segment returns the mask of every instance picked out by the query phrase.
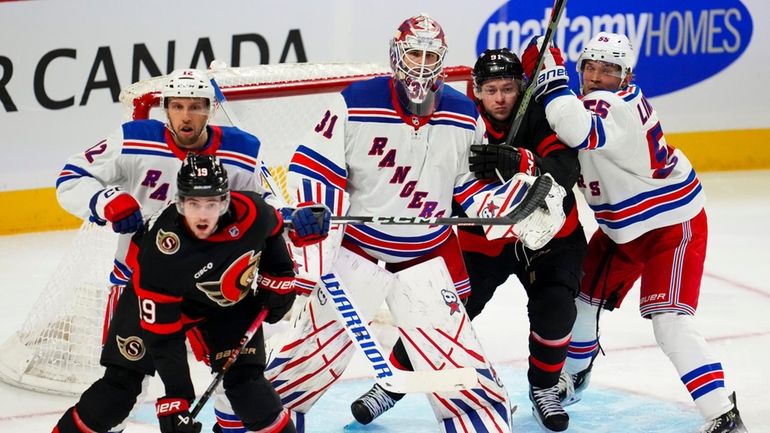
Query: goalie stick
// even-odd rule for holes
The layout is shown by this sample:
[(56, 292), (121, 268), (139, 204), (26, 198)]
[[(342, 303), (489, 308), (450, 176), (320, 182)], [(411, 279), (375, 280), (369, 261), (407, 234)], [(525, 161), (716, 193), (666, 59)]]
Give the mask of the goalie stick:
[(539, 176), (528, 189), (525, 196), (514, 210), (506, 216), (493, 218), (453, 217), (419, 217), (397, 216), (332, 216), (331, 221), (337, 223), (366, 224), (393, 225), (459, 225), (463, 226), (470, 225), (515, 225), (534, 212), (544, 201), (550, 191), (554, 180), (549, 176)]
[(269, 311), (263, 307), (259, 313), (240, 340), (239, 346), (234, 349), (220, 371), (215, 377), (206, 390), (198, 400), (193, 408), (190, 412), (191, 417), (194, 419), (206, 403), (210, 398), (216, 388), (219, 384), (230, 367), (236, 360), (243, 349), (251, 340), (261, 326)]
[[(471, 388), (479, 384), (475, 369), (468, 367), (452, 369), (429, 371), (408, 371), (395, 369), (384, 355), (384, 367), (378, 362), (374, 362), (367, 351), (376, 348), (380, 354), (385, 355), (366, 322), (362, 321), (356, 327), (354, 332), (350, 322), (344, 318), (340, 305), (335, 301), (334, 306), (346, 331), (352, 340), (365, 356), (373, 370), (381, 386), (389, 391), (399, 393), (430, 393), (439, 391), (465, 389)], [(214, 78), (210, 78), (211, 83), (214, 89), (217, 100), (225, 115), (233, 126), (240, 128), (240, 123)], [(280, 189), (276, 184), (264, 162), (259, 159), (262, 176), (271, 191), (279, 201), (285, 204)], [(344, 288), (337, 282), (337, 290), (349, 301), (353, 301), (347, 294)], [(320, 278), (333, 282), (337, 281), (335, 274), (328, 274)], [(223, 65), (212, 62), (212, 70)], [(384, 373), (383, 368), (388, 368), (390, 373)], [(366, 336), (366, 340), (361, 343), (362, 336)]]
[[(541, 69), (544, 61), (545, 53), (553, 38), (554, 34), (566, 5), (567, 0), (555, 0), (545, 35), (541, 47), (540, 46), (537, 62), (533, 74)], [(534, 86), (532, 86), (532, 79), (517, 102), (518, 107), (511, 125), (505, 144), (511, 146), (519, 130), (532, 95), (534, 91)]]

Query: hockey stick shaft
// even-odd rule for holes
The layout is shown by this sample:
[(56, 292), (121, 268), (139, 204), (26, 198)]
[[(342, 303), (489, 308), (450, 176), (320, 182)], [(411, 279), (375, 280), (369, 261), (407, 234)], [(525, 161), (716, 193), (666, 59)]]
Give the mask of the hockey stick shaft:
[(511, 146), (520, 128), (534, 90), (533, 82), (536, 78), (537, 71), (540, 71), (544, 61), (546, 51), (551, 42), (563, 12), (566, 6), (566, 0), (555, 0), (550, 19), (542, 44), (540, 47), (536, 65), (530, 78), (530, 82), (517, 102), (518, 107), (517, 109), (506, 139), (505, 144)]
[(514, 222), (505, 217), (497, 218), (446, 217), (417, 217), (395, 216), (332, 216), (331, 221), (335, 223), (390, 225), (453, 225), (464, 226), (487, 225), (513, 225)]
[(217, 374), (206, 390), (197, 401), (190, 413), (194, 419), (209, 399), (231, 366), (237, 359), (241, 352), (250, 341), (262, 325), (269, 311), (263, 307), (240, 340), (239, 346), (234, 349), (221, 369)]
[(366, 320), (358, 313), (362, 310), (357, 308), (355, 302), (341, 283), (334, 274), (330, 273), (323, 276), (319, 282), (332, 300), (340, 321), (351, 340), (366, 358), (373, 370), (379, 384), (386, 390), (397, 393), (429, 393), (445, 391), (455, 391), (472, 388), (478, 385), (478, 376), (476, 370), (471, 367), (452, 368), (443, 370), (427, 370), (415, 371), (401, 370), (394, 367), (374, 335)]

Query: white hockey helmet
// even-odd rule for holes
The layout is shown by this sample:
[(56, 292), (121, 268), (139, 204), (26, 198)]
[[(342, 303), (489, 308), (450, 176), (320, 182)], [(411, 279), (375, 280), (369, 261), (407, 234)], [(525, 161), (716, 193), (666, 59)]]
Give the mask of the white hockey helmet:
[(601, 32), (597, 34), (587, 43), (578, 59), (576, 68), (579, 73), (583, 71), (583, 62), (587, 60), (599, 61), (614, 64), (620, 66), (621, 70), (620, 78), (622, 82), (635, 66), (636, 58), (633, 48), (628, 38), (622, 34), (605, 32)]
[(176, 97), (183, 98), (203, 98), (208, 100), (209, 112), (209, 117), (213, 116), (216, 105), (216, 98), (214, 90), (208, 77), (205, 72), (195, 69), (179, 69), (172, 72), (168, 75), (161, 92), (161, 106), (166, 109), (168, 98)]
[[(439, 102), (440, 92), (443, 85), (443, 63), (447, 50), (447, 46), (443, 30), (440, 24), (426, 14), (422, 13), (404, 21), (398, 28), (390, 43), (390, 64), (396, 83), (399, 97), (412, 114), (423, 116), (432, 114)], [(419, 62), (411, 61), (406, 59), (409, 54), (409, 59), (420, 58)], [(428, 56), (429, 52), (435, 55)]]

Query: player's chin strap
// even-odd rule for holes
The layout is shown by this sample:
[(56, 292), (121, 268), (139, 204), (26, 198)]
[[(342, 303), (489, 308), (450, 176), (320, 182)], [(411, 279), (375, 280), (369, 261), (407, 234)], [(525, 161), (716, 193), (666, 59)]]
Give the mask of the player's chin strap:
[[(389, 391), (401, 393), (427, 393), (451, 390), (468, 389), (477, 385), (478, 379), (475, 369), (469, 367), (431, 371), (407, 371), (399, 370), (392, 366), (365, 320), (354, 325), (346, 317), (349, 313), (349, 309), (343, 310), (344, 304), (336, 299), (345, 300), (353, 311), (360, 311), (353, 307), (353, 301), (332, 272), (321, 277), (320, 283), (331, 296), (340, 319), (351, 339), (365, 356), (374, 371), (379, 384)], [(216, 81), (212, 77), (211, 82), (221, 108), (233, 126), (240, 128), (241, 124), (233, 112)], [(282, 206), (287, 206), (280, 190), (264, 162), (260, 160), (260, 169), (262, 177), (276, 199)], [(392, 224), (404, 224), (402, 217), (337, 217), (337, 221), (333, 216), (332, 220), (339, 223), (350, 222), (374, 222), (375, 218), (379, 219), (384, 218)], [(459, 218), (435, 218), (436, 222), (425, 221), (426, 219), (415, 220), (411, 223), (424, 224), (443, 224), (437, 220), (459, 220)], [(372, 349), (380, 356), (371, 357)], [(480, 219), (486, 224), (490, 224), (489, 219)], [(350, 218), (358, 219), (358, 221), (349, 221)], [(510, 225), (510, 221), (506, 220), (505, 224)], [(388, 222), (378, 222), (382, 224), (388, 224)]]

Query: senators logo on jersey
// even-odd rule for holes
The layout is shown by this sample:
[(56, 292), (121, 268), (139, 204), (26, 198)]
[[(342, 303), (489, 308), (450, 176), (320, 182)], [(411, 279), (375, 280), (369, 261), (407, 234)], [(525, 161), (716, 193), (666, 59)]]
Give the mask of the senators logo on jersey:
[(173, 255), (179, 250), (180, 246), (180, 240), (176, 233), (166, 231), (159, 229), (156, 236), (156, 244), (159, 251), (165, 254), (169, 255)]
[(245, 297), (252, 288), (257, 272), (262, 252), (256, 253), (252, 250), (244, 254), (237, 259), (224, 271), (219, 281), (213, 282), (206, 282), (196, 283), (196, 287), (204, 293), (207, 297), (221, 306), (225, 307), (233, 305)]
[(136, 336), (132, 336), (125, 338), (118, 336), (116, 336), (119, 351), (124, 357), (130, 361), (138, 361), (144, 357), (146, 350), (143, 340)]

